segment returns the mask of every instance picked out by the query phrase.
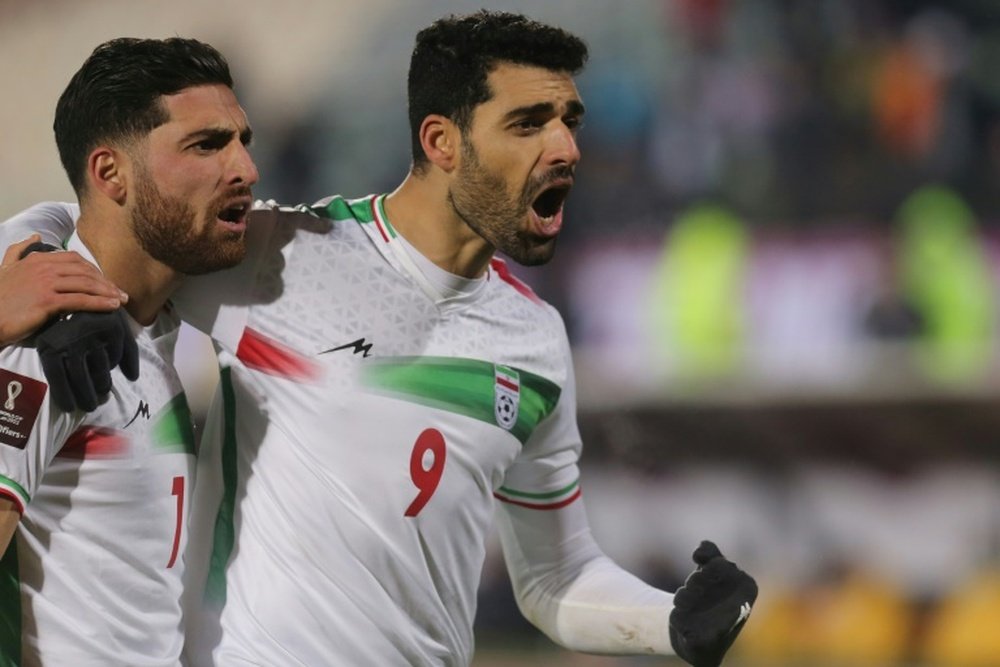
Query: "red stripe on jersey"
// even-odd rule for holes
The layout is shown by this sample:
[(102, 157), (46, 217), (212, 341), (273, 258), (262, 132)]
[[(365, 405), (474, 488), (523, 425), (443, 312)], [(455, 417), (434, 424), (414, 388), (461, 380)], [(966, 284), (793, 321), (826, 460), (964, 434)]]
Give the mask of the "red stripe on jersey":
[(579, 498), (582, 493), (582, 489), (578, 487), (576, 491), (569, 497), (559, 502), (551, 504), (538, 504), (519, 501), (494, 493), (494, 497), (502, 502), (530, 509), (543, 510), (555, 510), (567, 506)]
[(314, 380), (319, 374), (319, 369), (313, 362), (294, 350), (248, 327), (244, 331), (237, 349), (237, 358), (248, 367), (265, 373), (298, 381)]
[(519, 385), (516, 384), (502, 377), (498, 376), (496, 378), (496, 383), (501, 386), (506, 388), (514, 392), (519, 393)]
[(541, 300), (527, 284), (511, 274), (504, 260), (495, 257), (490, 260), (491, 267), (502, 280), (513, 286), (516, 291), (538, 304), (542, 304)]
[(386, 243), (390, 243), (390, 239), (378, 214), (377, 207), (377, 203), (378, 196), (373, 196), (370, 201), (370, 203), (373, 219), (378, 230)]
[(122, 458), (127, 454), (129, 447), (129, 441), (122, 432), (111, 429), (100, 427), (85, 426), (72, 433), (57, 454), (57, 458), (88, 459), (105, 459)]
[(23, 515), (25, 510), (22, 499), (15, 493), (4, 488), (0, 488), (0, 497), (8, 498), (14, 503), (15, 507), (19, 514)]

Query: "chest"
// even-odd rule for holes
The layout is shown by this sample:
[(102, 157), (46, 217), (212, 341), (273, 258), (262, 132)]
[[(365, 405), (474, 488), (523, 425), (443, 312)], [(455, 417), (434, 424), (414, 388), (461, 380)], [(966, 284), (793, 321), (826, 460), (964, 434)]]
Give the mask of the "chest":
[(176, 341), (176, 330), (157, 337), (151, 336), (145, 332), (138, 337), (141, 376), (135, 381), (127, 380), (117, 368), (112, 373), (112, 390), (106, 401), (74, 428), (56, 458), (83, 461), (131, 461), (136, 465), (142, 465), (151, 457), (161, 454), (194, 454), (195, 440), (190, 411), (181, 381), (173, 366), (173, 354)]

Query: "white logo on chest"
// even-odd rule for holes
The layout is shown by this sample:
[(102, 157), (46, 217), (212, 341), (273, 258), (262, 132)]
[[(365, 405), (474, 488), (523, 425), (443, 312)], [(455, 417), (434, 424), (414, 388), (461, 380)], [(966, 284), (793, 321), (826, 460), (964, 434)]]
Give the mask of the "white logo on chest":
[(517, 422), (519, 408), (520, 386), (520, 380), (518, 372), (511, 368), (495, 364), (495, 383), (494, 387), (495, 401), (495, 416), (498, 425), (507, 430), (511, 429)]
[(19, 396), (22, 391), (23, 387), (21, 383), (17, 381), (12, 381), (8, 383), (7, 392), (7, 399), (5, 402), (4, 406), (6, 410), (13, 410), (15, 407), (15, 399)]

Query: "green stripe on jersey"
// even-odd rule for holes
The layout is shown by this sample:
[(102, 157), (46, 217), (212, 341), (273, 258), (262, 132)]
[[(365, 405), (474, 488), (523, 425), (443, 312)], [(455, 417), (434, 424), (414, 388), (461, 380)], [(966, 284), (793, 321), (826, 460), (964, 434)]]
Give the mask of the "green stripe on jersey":
[(226, 579), (226, 568), (235, 543), (234, 518), (237, 477), (236, 439), (235, 432), (235, 400), (230, 367), (222, 367), (220, 371), (220, 385), (223, 402), (224, 426), (221, 456), (222, 462), (223, 493), (214, 528), (213, 544), (204, 599), (220, 607), (225, 603), (227, 594)]
[(551, 500), (563, 496), (567, 496), (579, 486), (579, 479), (575, 481), (563, 488), (558, 490), (546, 493), (532, 493), (516, 490), (505, 486), (501, 486), (498, 491), (507, 496), (529, 500), (536, 500), (540, 501), (547, 500)]
[[(376, 392), (403, 400), (463, 415), (494, 425), (498, 424), (496, 415), (497, 391), (496, 365), (482, 360), (445, 357), (395, 357), (378, 359), (364, 366), (362, 383)], [(518, 408), (516, 421), (509, 430), (522, 444), (526, 442), (538, 424), (553, 411), (561, 393), (558, 385), (538, 375), (514, 368), (519, 377)]]
[(21, 663), (21, 651), (22, 617), (17, 542), (17, 536), (15, 533), (0, 562), (0, 667), (18, 667)]
[(30, 497), (26, 490), (17, 482), (3, 475), (0, 475), (0, 486), (1, 486), (16, 494), (21, 499), (23, 507), (26, 507), (30, 501)]
[(373, 222), (374, 218), (371, 207), (370, 198), (351, 200), (346, 200), (342, 197), (337, 196), (323, 206), (315, 206), (311, 209), (317, 216), (333, 220), (355, 219), (359, 222), (366, 223)]
[(195, 454), (195, 440), (191, 412), (184, 393), (180, 392), (154, 417), (152, 431), (153, 441), (157, 450), (162, 452)]

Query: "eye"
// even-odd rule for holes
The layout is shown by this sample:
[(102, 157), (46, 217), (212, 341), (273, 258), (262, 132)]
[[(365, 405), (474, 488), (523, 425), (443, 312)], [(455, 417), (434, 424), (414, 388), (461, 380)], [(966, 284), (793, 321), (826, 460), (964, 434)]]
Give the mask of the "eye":
[(566, 126), (570, 130), (575, 133), (579, 131), (583, 126), (583, 121), (581, 117), (573, 116), (573, 117), (564, 118), (563, 122)]
[(225, 148), (233, 139), (234, 135), (228, 132), (209, 132), (203, 134), (199, 137), (194, 137), (188, 148), (199, 154), (209, 154), (217, 152)]
[(197, 153), (203, 154), (212, 152), (214, 149), (213, 142), (207, 140), (203, 140), (194, 143), (189, 146), (189, 149)]
[(217, 139), (206, 139), (196, 142), (193, 146), (194, 149), (199, 152), (206, 153), (214, 152), (220, 149), (223, 144)]
[(524, 118), (513, 123), (512, 127), (516, 130), (522, 133), (527, 134), (534, 132), (541, 128), (544, 124), (544, 122), (538, 119), (532, 118)]

